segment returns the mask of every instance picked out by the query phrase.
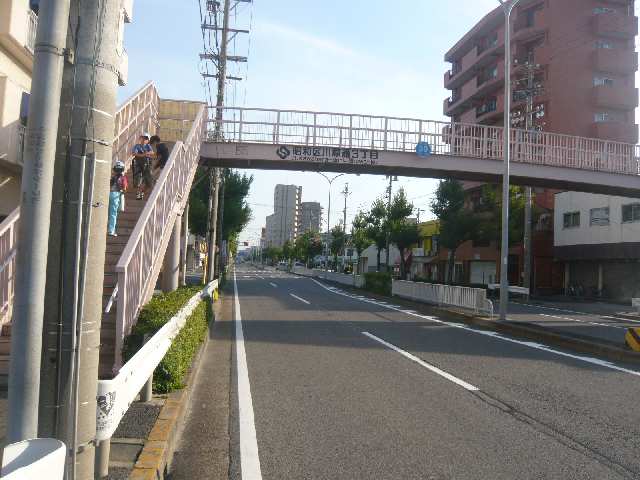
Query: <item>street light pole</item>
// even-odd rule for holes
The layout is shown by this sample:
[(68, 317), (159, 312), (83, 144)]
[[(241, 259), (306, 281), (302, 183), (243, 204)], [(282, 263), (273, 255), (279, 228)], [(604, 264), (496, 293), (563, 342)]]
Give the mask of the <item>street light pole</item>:
[(328, 252), (329, 248), (330, 228), (331, 201), (331, 187), (333, 182), (338, 178), (346, 174), (343, 173), (331, 178), (321, 172), (316, 172), (326, 179), (329, 185), (328, 198), (328, 202), (327, 225), (327, 252), (325, 264), (328, 268)]
[(508, 272), (509, 238), (509, 214), (510, 166), (511, 146), (510, 142), (511, 130), (510, 116), (511, 110), (511, 26), (510, 18), (512, 11), (521, 0), (498, 0), (504, 10), (505, 18), (505, 82), (504, 105), (504, 163), (502, 205), (502, 229), (501, 252), (500, 285), (500, 295), (499, 316), (501, 321), (506, 320), (509, 295)]

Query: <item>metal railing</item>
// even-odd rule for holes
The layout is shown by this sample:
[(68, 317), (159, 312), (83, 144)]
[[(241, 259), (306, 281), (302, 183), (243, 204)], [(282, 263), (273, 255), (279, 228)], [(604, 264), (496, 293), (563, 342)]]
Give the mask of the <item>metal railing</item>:
[[(403, 152), (414, 152), (418, 143), (428, 141), (434, 155), (458, 156), (503, 161), (503, 127), (415, 119), (339, 113), (231, 107), (224, 107), (222, 126), (225, 142), (279, 144), (318, 147), (353, 148)], [(639, 145), (544, 132), (530, 132), (523, 130), (511, 129), (512, 162), (631, 175), (639, 175), (640, 150)], [(215, 130), (216, 119), (211, 118), (210, 132)], [(211, 109), (210, 115), (215, 116), (215, 109)], [(211, 132), (209, 138), (213, 142), (213, 136)]]
[[(115, 117), (115, 134), (113, 154), (113, 161), (122, 157), (127, 157), (138, 137), (144, 128), (157, 123), (157, 114), (159, 102), (157, 91), (154, 84), (150, 82), (128, 99), (117, 111)], [(9, 322), (14, 290), (16, 242), (20, 212), (19, 206), (11, 215), (0, 224), (0, 324)], [(18, 133), (18, 139), (24, 139), (24, 127), (20, 126)], [(23, 147), (21, 143), (20, 148), (20, 153)]]
[(157, 90), (153, 82), (149, 82), (125, 102), (119, 109), (116, 115), (115, 122), (115, 139), (113, 145), (113, 163), (117, 160), (125, 161), (127, 168), (131, 167), (126, 161), (129, 157), (133, 147), (137, 142), (140, 135), (148, 131), (155, 131), (158, 123), (157, 116), (159, 108), (159, 98)]
[(34, 53), (38, 21), (38, 15), (32, 10), (28, 8), (27, 21), (27, 30), (26, 43), (25, 47), (33, 54)]
[(17, 241), (17, 236), (19, 217), (19, 208), (16, 208), (4, 221), (0, 223), (0, 327), (9, 321), (14, 293)]
[(162, 171), (129, 239), (124, 251), (116, 266), (118, 290), (117, 303), (115, 357), (114, 370), (118, 370), (122, 363), (121, 353), (124, 337), (129, 334), (136, 320), (139, 310), (151, 297), (176, 216), (182, 209), (188, 198), (189, 190), (198, 165), (200, 148), (205, 135), (206, 119), (205, 108), (203, 105), (185, 142), (176, 143), (166, 165)]
[(471, 310), (475, 313), (486, 313), (493, 317), (493, 305), (491, 301), (487, 299), (486, 290), (475, 288), (415, 282), (393, 280), (392, 285), (392, 295), (411, 300), (442, 306), (453, 306)]

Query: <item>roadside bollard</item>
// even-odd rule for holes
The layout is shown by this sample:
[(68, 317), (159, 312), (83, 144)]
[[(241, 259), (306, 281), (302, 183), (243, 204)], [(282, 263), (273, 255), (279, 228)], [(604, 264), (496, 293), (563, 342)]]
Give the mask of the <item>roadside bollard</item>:
[(95, 457), (95, 462), (96, 478), (102, 479), (107, 477), (109, 473), (110, 442), (110, 439), (100, 441), (97, 445)]

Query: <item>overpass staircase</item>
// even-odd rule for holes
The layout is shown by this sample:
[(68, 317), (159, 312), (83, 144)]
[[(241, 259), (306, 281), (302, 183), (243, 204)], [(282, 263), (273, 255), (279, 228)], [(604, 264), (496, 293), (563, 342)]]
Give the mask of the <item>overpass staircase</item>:
[[(140, 309), (152, 296), (161, 270), (165, 252), (173, 230), (174, 223), (184, 209), (199, 161), (200, 146), (205, 136), (207, 113), (203, 103), (160, 99), (154, 83), (148, 83), (121, 106), (116, 113), (116, 123), (112, 161), (125, 160), (130, 187), (125, 196), (125, 211), (118, 214), (117, 237), (107, 237), (102, 303), (103, 313), (101, 331), (100, 378), (109, 378), (117, 372), (122, 364), (121, 352), (125, 336), (129, 334), (136, 321)], [(20, 213), (18, 207), (0, 226), (0, 375), (6, 378), (9, 369), (11, 322), (16, 264), (17, 235)], [(131, 150), (142, 132), (157, 133), (171, 148), (170, 158), (164, 168), (156, 175), (153, 190), (142, 200), (137, 200), (131, 172)]]

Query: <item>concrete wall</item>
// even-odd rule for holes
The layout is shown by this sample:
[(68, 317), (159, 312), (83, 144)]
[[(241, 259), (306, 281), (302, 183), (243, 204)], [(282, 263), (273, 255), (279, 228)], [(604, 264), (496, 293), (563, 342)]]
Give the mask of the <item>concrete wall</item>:
[[(635, 199), (588, 194), (573, 192), (564, 192), (556, 195), (556, 208), (554, 214), (554, 246), (609, 244), (631, 242), (640, 242), (640, 222), (628, 223), (622, 223), (622, 206), (631, 203), (640, 203), (640, 199)], [(610, 221), (609, 226), (590, 226), (590, 213), (591, 209), (609, 207)], [(580, 211), (580, 226), (576, 228), (564, 228), (563, 221), (564, 213)]]

